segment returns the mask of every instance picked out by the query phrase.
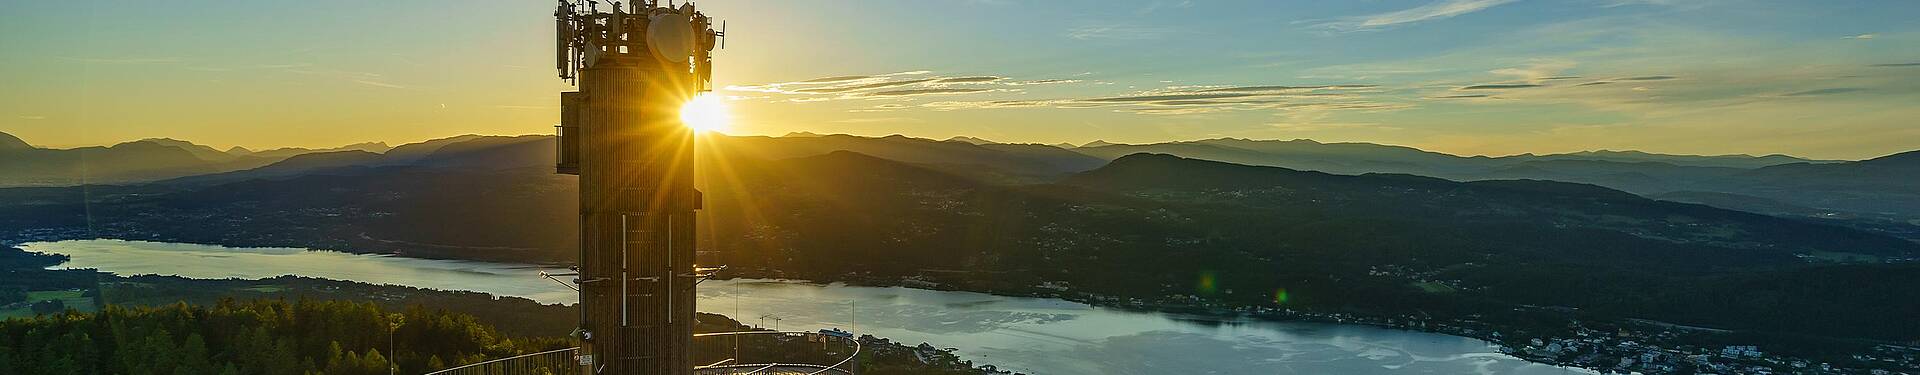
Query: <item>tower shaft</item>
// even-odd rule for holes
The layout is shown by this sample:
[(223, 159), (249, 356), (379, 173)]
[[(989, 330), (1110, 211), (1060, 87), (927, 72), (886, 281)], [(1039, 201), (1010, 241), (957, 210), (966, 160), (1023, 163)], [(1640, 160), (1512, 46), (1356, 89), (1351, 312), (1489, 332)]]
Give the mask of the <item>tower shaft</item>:
[(584, 353), (593, 355), (595, 374), (689, 374), (693, 365), (688, 354), (694, 317), (695, 249), (694, 211), (698, 206), (693, 186), (693, 140), (691, 131), (680, 123), (677, 110), (692, 94), (680, 78), (691, 79), (690, 74), (665, 69), (651, 57), (605, 57), (580, 73), (580, 92), (562, 95), (585, 109), (576, 112), (582, 125), (578, 129), (581, 246), (580, 265), (582, 328), (592, 336), (583, 341)]
[(596, 3), (561, 0), (556, 13), (560, 77), (574, 80), (580, 91), (562, 93), (558, 172), (579, 175), (580, 247), (577, 281), (580, 291), (580, 363), (588, 374), (691, 375), (690, 347), (694, 324), (695, 284), (700, 280), (695, 267), (695, 212), (701, 203), (694, 185), (694, 133), (680, 121), (679, 108), (708, 86), (710, 51), (718, 34), (710, 29), (708, 19), (686, 4), (676, 9), (639, 1), (602, 10)]

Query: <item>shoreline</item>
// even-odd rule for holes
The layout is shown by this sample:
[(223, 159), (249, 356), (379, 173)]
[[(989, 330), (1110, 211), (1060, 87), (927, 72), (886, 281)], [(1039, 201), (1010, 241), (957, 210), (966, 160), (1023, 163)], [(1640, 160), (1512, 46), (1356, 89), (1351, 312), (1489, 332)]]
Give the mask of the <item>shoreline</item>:
[[(1094, 308), (1125, 312), (1164, 314), (1193, 321), (1220, 324), (1237, 324), (1267, 322), (1293, 322), (1363, 326), (1400, 331), (1437, 334), (1477, 340), (1494, 349), (1490, 354), (1497, 354), (1532, 363), (1581, 370), (1589, 369), (1550, 362), (1515, 354), (1497, 340), (1443, 331), (1396, 325), (1356, 318), (1322, 317), (1306, 314), (1260, 314), (1226, 313), (1188, 306), (1162, 305), (1130, 305), (1110, 302), (1089, 294), (1068, 292), (1060, 293), (1020, 292), (1004, 290), (985, 291), (960, 288), (943, 285), (919, 286), (906, 285), (902, 280), (870, 280), (851, 278), (838, 280), (783, 277), (762, 274), (758, 272), (740, 272), (713, 280), (760, 280), (825, 286), (838, 284), (846, 286), (884, 288), (897, 287), (930, 291), (976, 293), (1000, 297), (1050, 299), (1079, 304)], [(72, 238), (68, 239), (38, 239), (31, 241), (9, 241), (3, 245), (17, 247), (25, 244), (97, 240), (108, 241), (141, 242), (159, 244), (186, 244), (241, 249), (289, 249), (357, 255), (368, 255), (414, 258), (403, 254), (371, 252), (358, 252), (285, 246), (241, 246), (187, 242), (158, 241), (145, 239), (101, 238)], [(533, 263), (461, 259), (415, 258), (442, 261), (482, 262), (511, 267), (539, 268), (545, 265)], [(336, 280), (378, 285), (358, 280)], [(566, 303), (554, 303), (553, 306), (573, 306)], [(294, 275), (300, 277), (328, 278), (314, 276)]]
[[(1640, 319), (1581, 319), (1576, 309), (1530, 306), (1514, 308), (1521, 313), (1560, 317), (1582, 330), (1578, 338), (1526, 332), (1533, 327), (1500, 324), (1474, 319), (1451, 320), (1430, 318), (1422, 313), (1398, 316), (1356, 311), (1317, 311), (1286, 308), (1203, 304), (1145, 300), (1071, 291), (1065, 287), (1026, 286), (1022, 289), (986, 284), (973, 288), (931, 282), (911, 276), (898, 278), (850, 275), (839, 277), (790, 277), (779, 271), (738, 268), (719, 279), (763, 279), (871, 287), (899, 287), (934, 291), (965, 292), (1020, 298), (1049, 298), (1117, 311), (1176, 314), (1210, 322), (1228, 324), (1251, 321), (1350, 324), (1412, 332), (1431, 333), (1483, 341), (1495, 348), (1499, 354), (1532, 363), (1596, 373), (1642, 371), (1631, 367), (1632, 359), (1665, 356), (1665, 360), (1699, 365), (1698, 369), (1776, 369), (1828, 363), (1800, 357), (1769, 355), (1720, 355), (1717, 350), (1688, 345), (1639, 343), (1634, 340), (1656, 341), (1678, 337), (1660, 327), (1674, 324)], [(348, 254), (392, 256), (432, 260), (496, 263), (506, 265), (561, 266), (565, 264), (516, 261), (488, 257), (470, 258), (422, 256), (405, 252), (359, 251), (309, 248), (283, 245), (231, 245), (219, 243), (244, 241), (173, 241), (156, 235), (111, 237), (84, 235), (85, 230), (40, 230), (32, 239), (4, 241), (9, 245), (39, 242), (94, 239), (187, 244), (247, 248), (291, 248)], [(1860, 354), (1899, 356), (1920, 350), (1899, 350), (1897, 345), (1858, 339), (1835, 339), (1875, 345), (1873, 351)], [(1562, 351), (1555, 346), (1591, 348), (1605, 353)], [(1726, 334), (1738, 331), (1688, 332), (1695, 335)], [(1880, 349), (1892, 345), (1893, 351)]]

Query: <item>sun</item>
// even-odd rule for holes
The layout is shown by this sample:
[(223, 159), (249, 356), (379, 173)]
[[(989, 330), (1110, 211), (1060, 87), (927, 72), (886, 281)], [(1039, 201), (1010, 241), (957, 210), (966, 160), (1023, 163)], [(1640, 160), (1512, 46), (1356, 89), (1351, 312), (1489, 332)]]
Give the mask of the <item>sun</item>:
[(684, 104), (680, 112), (680, 116), (684, 125), (697, 132), (723, 131), (728, 130), (731, 118), (727, 110), (727, 106), (719, 96), (709, 93), (701, 93)]

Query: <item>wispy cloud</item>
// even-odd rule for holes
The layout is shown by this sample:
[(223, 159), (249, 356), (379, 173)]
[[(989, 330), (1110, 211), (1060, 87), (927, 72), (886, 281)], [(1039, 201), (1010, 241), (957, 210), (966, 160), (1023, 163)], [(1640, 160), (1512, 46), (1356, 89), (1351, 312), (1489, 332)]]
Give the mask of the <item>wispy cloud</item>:
[(1545, 85), (1538, 84), (1516, 83), (1495, 83), (1493, 84), (1478, 84), (1465, 86), (1457, 88), (1457, 90), (1496, 90), (1517, 89), (1543, 87)]
[(1290, 111), (1313, 110), (1323, 111), (1368, 110), (1372, 111), (1404, 109), (1411, 105), (1372, 101), (1361, 95), (1374, 93), (1377, 86), (1362, 84), (1342, 84), (1338, 85), (1258, 85), (1236, 86), (1177, 86), (1118, 95), (1077, 98), (1063, 98), (1036, 100), (947, 101), (925, 103), (920, 107), (940, 111), (971, 109), (1023, 108), (1041, 107), (1067, 109), (1109, 108), (1117, 112), (1158, 115), (1192, 115), (1236, 111)]
[(167, 57), (163, 58), (110, 58), (88, 57), (59, 57), (59, 59), (76, 62), (94, 64), (123, 65), (162, 64), (170, 64), (183, 62), (178, 58)]
[(350, 81), (355, 83), (378, 87), (400, 89), (406, 88), (406, 86), (364, 79), (351, 79)]
[(1643, 5), (1668, 6), (1675, 5), (1676, 0), (1611, 0), (1603, 7), (1615, 7), (1635, 5)]
[(992, 89), (964, 88), (928, 88), (926, 89), (918, 89), (896, 90), (882, 91), (865, 94), (865, 96), (874, 97), (890, 97), (947, 94), (963, 94), (996, 91)]
[(1619, 78), (1615, 80), (1622, 81), (1660, 81), (1676, 79), (1677, 77), (1665, 75), (1654, 75), (1652, 76), (1638, 76)]
[(905, 99), (918, 96), (964, 94), (993, 92), (1022, 91), (1018, 86), (1073, 83), (1079, 80), (1062, 79), (1014, 80), (1002, 75), (976, 75), (950, 76), (934, 75), (931, 71), (917, 70), (888, 74), (833, 76), (796, 81), (751, 85), (738, 85), (726, 87), (728, 91), (751, 92), (799, 96), (803, 97), (776, 99), (788, 102), (813, 102), (846, 99)]
[(1157, 0), (1151, 2), (1147, 5), (1135, 10), (1133, 14), (1140, 15), (1145, 15), (1150, 14), (1167, 9), (1183, 9), (1190, 8), (1194, 5), (1191, 0), (1175, 1), (1161, 1)]
[(855, 85), (845, 86), (839, 86), (797, 89), (791, 92), (798, 93), (835, 93), (903, 86), (935, 81), (934, 77), (925, 79), (916, 79), (892, 81), (885, 81)]
[(1002, 84), (1015, 86), (1036, 85), (1057, 84), (1074, 83), (1081, 82), (1080, 80), (1068, 79), (1041, 79), (1035, 80), (1013, 82), (1003, 82)]
[(880, 118), (849, 118), (830, 121), (834, 123), (851, 124), (884, 123), (911, 123), (924, 122), (920, 119), (905, 117), (884, 117)]
[[(980, 109), (1035, 108), (1075, 109), (1104, 108), (1127, 113), (1166, 115), (1184, 115), (1233, 111), (1293, 111), (1304, 110), (1337, 111), (1356, 110), (1375, 111), (1408, 108), (1410, 104), (1381, 101), (1388, 89), (1372, 84), (1353, 83), (1331, 84), (1169, 85), (1161, 88), (1135, 89), (1130, 86), (1123, 92), (1087, 92), (1092, 89), (1111, 86), (1085, 86), (1060, 89), (1029, 87), (1035, 85), (1063, 85), (1084, 82), (1076, 79), (1020, 79), (1003, 75), (966, 75), (948, 76), (915, 70), (910, 78), (897, 74), (835, 76), (756, 85), (729, 86), (727, 90), (770, 94), (760, 99), (791, 103), (889, 101), (893, 103), (847, 109), (851, 113), (885, 112), (915, 110), (947, 111)], [(1078, 92), (1062, 97), (1038, 99), (1019, 97), (1030, 94), (1029, 88), (1041, 92)], [(913, 103), (930, 96), (965, 96), (965, 99)]]
[(1497, 98), (1492, 94), (1455, 94), (1451, 95), (1430, 96), (1425, 98), (1432, 99), (1490, 99)]
[(1126, 25), (1090, 25), (1069, 29), (1064, 35), (1070, 39), (1081, 40), (1153, 40), (1165, 38), (1173, 33), (1173, 29), (1163, 28)]
[(840, 76), (819, 78), (795, 82), (804, 84), (809, 83), (830, 83), (841, 82), (871, 78), (873, 76), (861, 75), (856, 75), (854, 76)]
[(1537, 83), (1549, 80), (1568, 79), (1560, 73), (1570, 69), (1577, 65), (1575, 61), (1563, 59), (1539, 59), (1523, 67), (1514, 67), (1490, 70), (1489, 73), (1516, 77), (1532, 83)]
[(1868, 40), (1875, 39), (1878, 35), (1876, 34), (1869, 33), (1865, 34), (1862, 34), (1844, 37), (1843, 39)]
[(999, 81), (1005, 79), (1004, 77), (992, 76), (972, 76), (968, 77), (956, 77), (939, 79), (935, 82), (939, 83), (978, 83)]
[(1321, 24), (1325, 28), (1343, 31), (1355, 31), (1379, 29), (1405, 24), (1450, 18), (1483, 10), (1513, 2), (1518, 0), (1441, 0), (1423, 6), (1396, 11), (1346, 19), (1339, 21)]
[(1784, 94), (1780, 96), (1796, 97), (1817, 96), (1822, 96), (1849, 93), (1867, 91), (1863, 88), (1845, 87), (1840, 88), (1830, 88), (1798, 91)]

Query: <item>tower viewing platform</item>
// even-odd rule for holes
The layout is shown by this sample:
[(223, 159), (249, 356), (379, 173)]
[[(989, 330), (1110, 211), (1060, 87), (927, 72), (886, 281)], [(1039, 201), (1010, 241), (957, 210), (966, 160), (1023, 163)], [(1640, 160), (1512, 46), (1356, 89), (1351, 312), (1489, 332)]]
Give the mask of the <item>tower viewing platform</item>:
[[(775, 375), (855, 374), (861, 347), (858, 339), (837, 331), (810, 332), (790, 331), (740, 331), (732, 332), (697, 334), (693, 336), (690, 355), (701, 364), (694, 367), (692, 373), (699, 375), (732, 375), (736, 374)], [(582, 374), (579, 348), (575, 347), (491, 360), (433, 372), (426, 375), (555, 375)]]

